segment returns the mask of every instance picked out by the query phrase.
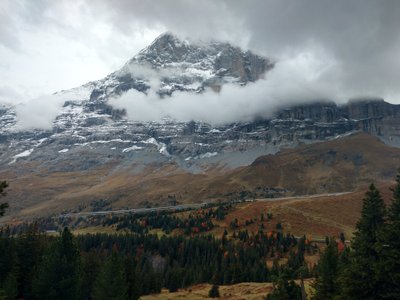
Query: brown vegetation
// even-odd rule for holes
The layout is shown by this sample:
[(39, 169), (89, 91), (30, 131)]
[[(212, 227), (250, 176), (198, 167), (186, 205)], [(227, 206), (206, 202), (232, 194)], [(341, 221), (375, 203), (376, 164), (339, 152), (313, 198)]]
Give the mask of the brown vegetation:
[[(384, 182), (393, 178), (400, 163), (400, 149), (389, 147), (370, 135), (361, 133), (343, 138), (282, 151), (275, 155), (262, 156), (249, 166), (227, 171), (219, 168), (210, 168), (205, 173), (195, 174), (186, 172), (173, 163), (161, 165), (149, 165), (143, 169), (135, 165), (119, 169), (117, 161), (88, 171), (74, 172), (55, 172), (38, 165), (30, 164), (0, 173), (1, 177), (7, 179), (10, 183), (7, 200), (12, 207), (11, 214), (21, 216), (42, 215), (79, 209), (92, 210), (89, 202), (105, 198), (112, 203), (112, 208), (153, 206), (170, 204), (170, 196), (174, 197), (178, 203), (189, 203), (209, 201), (226, 200), (237, 197), (243, 191), (249, 198), (257, 188), (269, 187), (286, 189), (288, 195), (296, 195), (346, 191), (356, 191), (373, 181)], [(347, 206), (352, 204), (345, 201), (335, 207), (342, 207), (344, 220), (331, 219), (330, 215), (339, 215), (331, 211), (313, 211), (312, 205), (316, 199), (312, 199), (310, 204), (298, 204), (285, 207), (283, 202), (273, 206), (277, 214), (286, 214), (291, 216), (292, 223), (287, 225), (297, 229), (303, 225), (307, 227), (305, 220), (315, 223), (310, 214), (323, 219), (320, 225), (328, 227), (335, 231), (340, 230), (348, 231), (353, 224), (346, 219), (353, 219), (353, 215), (347, 217), (347, 210), (359, 209), (359, 203), (353, 208)]]

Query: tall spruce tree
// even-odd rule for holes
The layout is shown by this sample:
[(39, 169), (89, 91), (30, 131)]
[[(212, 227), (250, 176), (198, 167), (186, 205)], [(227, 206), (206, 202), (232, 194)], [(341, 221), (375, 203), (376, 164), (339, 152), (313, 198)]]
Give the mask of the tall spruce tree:
[(281, 274), (279, 278), (274, 282), (274, 285), (273, 292), (269, 294), (264, 298), (267, 300), (302, 300), (302, 294), (301, 287), (294, 282), (293, 280), (289, 280), (287, 274)]
[[(4, 190), (8, 187), (8, 183), (5, 181), (0, 181), (0, 196), (4, 196), (5, 194)], [(0, 203), (0, 217), (4, 215), (5, 214), (5, 210), (9, 207), (8, 203)]]
[(349, 300), (354, 299), (362, 299), (366, 300), (371, 299), (380, 299), (376, 275), (376, 266), (379, 256), (376, 250), (377, 240), (378, 235), (384, 224), (385, 210), (385, 205), (378, 189), (372, 183), (363, 200), (363, 205), (361, 213), (361, 217), (356, 226), (356, 231), (352, 243), (352, 251), (349, 258), (349, 263), (341, 274), (340, 279), (341, 298)]
[(95, 282), (94, 287), (93, 299), (98, 300), (123, 300), (128, 299), (128, 289), (127, 284), (125, 278), (122, 260), (114, 250), (110, 257), (108, 258), (98, 276)]
[(388, 218), (380, 236), (378, 237), (377, 250), (379, 257), (379, 261), (377, 265), (377, 275), (380, 294), (382, 299), (400, 299), (400, 169), (396, 179), (396, 186), (392, 189), (393, 195), (393, 201), (388, 210)]
[(334, 298), (338, 291), (337, 285), (338, 265), (339, 257), (336, 240), (330, 238), (327, 246), (321, 256), (317, 268), (317, 277), (313, 285), (315, 292), (312, 298), (316, 300), (328, 300)]
[(211, 298), (219, 298), (220, 296), (219, 290), (219, 286), (215, 284), (214, 283), (209, 291), (208, 296)]
[(81, 270), (81, 266), (80, 255), (73, 236), (71, 232), (66, 227), (55, 243), (44, 256), (38, 268), (37, 274), (33, 282), (33, 289), (35, 298), (44, 300), (49, 299), (59, 299), (61, 300), (78, 299), (79, 295), (79, 289)]
[(18, 284), (19, 298), (29, 299), (33, 298), (32, 291), (32, 282), (36, 275), (36, 270), (43, 254), (45, 246), (45, 236), (40, 233), (37, 223), (35, 223), (30, 225), (26, 231), (18, 237), (16, 245), (17, 249), (17, 260), (16, 260), (18, 272), (18, 276), (17, 280)]

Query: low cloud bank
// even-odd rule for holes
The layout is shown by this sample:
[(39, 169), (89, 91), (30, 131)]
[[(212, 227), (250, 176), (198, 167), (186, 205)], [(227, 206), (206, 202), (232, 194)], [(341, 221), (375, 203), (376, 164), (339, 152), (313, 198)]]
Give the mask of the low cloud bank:
[[(247, 85), (243, 87), (233, 84), (223, 85), (222, 90), (218, 93), (208, 90), (201, 94), (193, 94), (185, 92), (174, 92), (171, 97), (160, 99), (153, 89), (147, 95), (135, 90), (131, 90), (119, 97), (110, 100), (110, 104), (119, 109), (126, 109), (129, 120), (146, 121), (158, 120), (165, 117), (183, 121), (194, 120), (199, 120), (215, 124), (219, 124), (240, 121), (249, 121), (257, 117), (269, 117), (278, 108), (293, 104), (315, 101), (333, 100), (337, 102), (345, 101), (351, 94), (340, 92), (340, 85), (335, 83), (332, 73), (333, 69), (337, 72), (338, 67), (334, 59), (328, 57), (322, 52), (317, 51), (311, 52), (305, 52), (286, 59), (276, 64), (275, 68), (266, 74), (266, 78)], [(133, 74), (145, 74), (150, 77), (150, 84), (155, 90), (161, 79), (150, 71), (146, 73), (141, 67), (136, 72), (132, 70)]]
[[(160, 85), (162, 78), (177, 75), (177, 70), (168, 69), (157, 72), (145, 66), (137, 66), (127, 65), (123, 72), (129, 72), (135, 77), (140, 77), (147, 80), (151, 87), (150, 92), (146, 94), (135, 90), (130, 90), (119, 97), (110, 99), (109, 104), (118, 109), (126, 109), (128, 118), (134, 121), (156, 121), (165, 118), (170, 118), (180, 121), (204, 121), (215, 125), (240, 121), (250, 121), (257, 117), (270, 117), (277, 109), (297, 104), (301, 104), (314, 101), (334, 101), (341, 104), (351, 98), (374, 97), (375, 95), (358, 93), (342, 86), (342, 81), (338, 79), (341, 73), (341, 64), (322, 50), (316, 47), (312, 51), (308, 49), (293, 55), (288, 54), (276, 63), (275, 67), (266, 74), (265, 78), (243, 86), (235, 84), (224, 84), (219, 94), (210, 89), (200, 94), (184, 92), (174, 92), (171, 97), (160, 98), (156, 93)], [(50, 129), (62, 106), (69, 97), (68, 93), (40, 97), (16, 106), (19, 129)]]
[(15, 106), (17, 117), (17, 129), (37, 129), (48, 130), (52, 128), (53, 123), (66, 99), (61, 96), (57, 95), (44, 95), (39, 97), (26, 102), (27, 103), (21, 103)]

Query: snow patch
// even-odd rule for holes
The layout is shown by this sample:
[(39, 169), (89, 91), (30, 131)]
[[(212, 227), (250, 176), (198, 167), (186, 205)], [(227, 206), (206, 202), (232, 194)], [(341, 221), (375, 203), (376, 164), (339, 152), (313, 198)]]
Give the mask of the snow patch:
[(199, 156), (200, 159), (209, 158), (213, 157), (214, 156), (218, 155), (218, 152), (208, 152), (206, 153), (205, 153)]
[(211, 133), (220, 133), (221, 131), (217, 129), (212, 129), (208, 132)]
[(156, 142), (158, 141), (154, 138), (150, 138), (145, 141), (142, 143), (149, 144), (153, 144), (157, 146), (158, 151), (162, 154), (166, 156), (170, 156), (169, 152), (167, 150), (166, 144), (161, 142)]
[(14, 156), (14, 158), (26, 157), (32, 155), (30, 154), (34, 151), (33, 147), (32, 149), (27, 150)]
[[(123, 149), (122, 152), (125, 153), (132, 151), (140, 150), (144, 148), (142, 147), (141, 147), (134, 145), (134, 146), (127, 148)], [(115, 147), (114, 148), (115, 150)]]
[(8, 164), (12, 164), (15, 163), (18, 158), (27, 157), (31, 155), (31, 154), (34, 150), (34, 148), (31, 149), (27, 150), (26, 150), (14, 156), (12, 161)]

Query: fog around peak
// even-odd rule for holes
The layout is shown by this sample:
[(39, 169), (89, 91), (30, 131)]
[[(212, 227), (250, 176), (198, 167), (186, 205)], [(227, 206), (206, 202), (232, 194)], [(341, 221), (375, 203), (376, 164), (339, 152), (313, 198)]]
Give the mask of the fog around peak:
[(297, 103), (305, 103), (313, 101), (335, 100), (337, 102), (344, 102), (347, 96), (339, 92), (340, 88), (330, 81), (330, 67), (326, 65), (320, 65), (312, 53), (303, 53), (293, 58), (277, 62), (274, 68), (267, 73), (264, 79), (249, 83), (245, 87), (234, 83), (223, 85), (219, 93), (209, 89), (202, 93), (175, 92), (169, 97), (160, 98), (156, 91), (160, 84), (162, 76), (166, 75), (167, 71), (159, 73), (151, 69), (140, 66), (136, 67), (132, 66), (132, 74), (136, 76), (142, 75), (149, 79), (152, 88), (147, 93), (131, 90), (110, 100), (110, 104), (119, 109), (126, 109), (128, 119), (136, 121), (151, 121), (169, 118), (181, 121), (200, 120), (215, 124), (229, 123), (239, 121), (250, 121), (257, 117), (270, 117), (277, 109)]
[[(400, 61), (397, 56), (400, 51), (400, 2), (396, 0), (336, 0), (289, 0), (285, 1), (265, 0), (207, 0), (199, 1), (183, 0), (157, 1), (119, 0), (35, 1), (23, 0), (19, 1), (3, 0), (0, 16), (0, 102), (10, 104), (23, 103), (40, 108), (44, 119), (53, 115), (53, 104), (47, 104), (40, 95), (49, 95), (59, 90), (72, 88), (93, 80), (98, 80), (119, 69), (131, 58), (163, 32), (171, 32), (178, 37), (206, 41), (216, 40), (229, 43), (273, 59), (278, 62), (275, 69), (262, 81), (249, 85), (246, 105), (253, 107), (260, 105), (253, 113), (266, 113), (278, 103), (294, 103), (322, 97), (338, 101), (361, 97), (380, 97), (391, 103), (400, 103)], [(176, 105), (183, 102), (184, 95), (175, 94), (169, 99), (163, 99), (164, 103), (170, 102), (174, 110), (165, 107), (150, 93), (147, 99), (154, 98), (150, 101), (155, 115), (167, 114), (178, 117), (200, 114), (202, 107), (198, 107), (197, 96), (186, 95), (189, 104), (181, 103), (189, 110), (185, 115)], [(210, 108), (220, 106), (212, 104), (218, 99), (228, 108), (219, 119), (230, 120), (235, 116), (245, 120), (250, 112), (239, 112), (242, 102), (233, 95), (242, 93), (233, 86), (226, 86), (218, 96), (206, 91)], [(129, 107), (130, 115), (134, 114), (127, 97), (139, 98), (144, 95), (126, 95), (114, 100), (115, 104)], [(29, 114), (19, 113), (20, 118), (28, 118)]]

